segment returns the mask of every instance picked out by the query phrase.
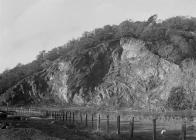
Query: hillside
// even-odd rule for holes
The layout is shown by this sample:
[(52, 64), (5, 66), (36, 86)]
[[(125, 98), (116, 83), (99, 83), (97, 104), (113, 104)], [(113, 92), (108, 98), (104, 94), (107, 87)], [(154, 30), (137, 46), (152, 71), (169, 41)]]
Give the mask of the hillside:
[[(60, 104), (69, 105), (73, 104), (80, 105), (88, 105), (111, 106), (116, 108), (123, 107), (131, 107), (139, 109), (143, 108), (154, 109), (179, 109), (194, 108), (196, 105), (196, 92), (194, 84), (196, 77), (196, 64), (195, 60), (196, 54), (196, 18), (180, 17), (173, 17), (161, 22), (157, 22), (157, 17), (155, 14), (146, 21), (125, 21), (118, 25), (107, 25), (102, 28), (96, 29), (90, 32), (86, 32), (78, 39), (74, 39), (64, 45), (47, 52), (43, 51), (38, 55), (36, 60), (26, 65), (18, 65), (13, 69), (4, 71), (0, 76), (0, 103), (3, 104), (9, 103), (11, 105), (29, 105)], [(187, 95), (178, 101), (173, 94), (180, 94)], [(175, 103), (168, 102), (172, 98)]]

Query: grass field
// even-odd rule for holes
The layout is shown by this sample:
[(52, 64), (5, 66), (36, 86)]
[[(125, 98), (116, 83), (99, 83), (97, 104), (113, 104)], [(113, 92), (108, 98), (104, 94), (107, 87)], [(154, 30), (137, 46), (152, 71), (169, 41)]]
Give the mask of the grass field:
[[(106, 119), (101, 119), (101, 130), (98, 132), (96, 128), (96, 119), (93, 124), (93, 129), (92, 126), (92, 121), (88, 120), (88, 127), (85, 126), (85, 122), (81, 123), (79, 119), (76, 116), (75, 126), (70, 122), (65, 122), (60, 120), (56, 121), (49, 119), (45, 118), (41, 118), (16, 121), (11, 120), (7, 121), (10, 125), (8, 129), (0, 129), (0, 139), (3, 140), (57, 140), (61, 139), (68, 140), (129, 140), (129, 129), (130, 131), (129, 121), (121, 120), (121, 134), (117, 136), (116, 129), (116, 121), (114, 120), (110, 121), (109, 129), (109, 133), (106, 133)], [(157, 140), (180, 140), (181, 125), (181, 121), (167, 121), (161, 120), (157, 122)], [(152, 140), (152, 122), (149, 120), (137, 120), (136, 118), (134, 128), (134, 138), (131, 140)], [(187, 140), (196, 140), (196, 130), (191, 130), (187, 129)], [(163, 136), (160, 135), (160, 130), (164, 127), (167, 131), (165, 135)], [(189, 128), (189, 124), (187, 124), (187, 128)]]
[[(19, 108), (13, 109), (12, 107), (13, 111), (19, 112), (15, 115), (27, 116), (25, 117), (36, 116), (43, 116), (36, 118), (29, 118), (26, 120), (6, 120), (10, 125), (8, 129), (0, 129), (0, 140), (47, 140), (57, 140), (61, 139), (68, 140), (126, 140), (152, 140), (152, 132), (153, 128), (152, 123), (152, 116), (145, 115), (141, 115), (135, 116), (134, 127), (134, 137), (131, 139), (129, 135), (130, 127), (130, 119), (133, 114), (126, 110), (120, 110), (120, 113), (112, 111), (110, 112), (99, 112), (101, 116), (101, 122), (100, 129), (101, 130), (97, 131), (97, 118), (98, 114), (95, 112), (89, 111), (91, 112), (86, 111), (84, 108), (78, 112), (78, 108), (73, 109), (75, 113), (75, 123), (73, 126), (72, 117), (70, 118), (70, 114), (68, 113), (68, 121), (62, 121), (62, 109), (57, 109), (61, 111), (60, 112), (55, 109), (50, 109), (50, 111), (57, 111), (58, 115), (58, 120), (51, 119), (51, 116), (46, 117), (44, 112), (42, 110), (32, 109), (23, 109)], [(173, 115), (173, 116), (169, 114), (169, 116), (163, 117), (159, 117), (156, 122), (156, 128), (157, 140), (181, 140), (181, 135), (182, 119)], [(196, 140), (196, 121), (187, 120), (187, 140)], [(120, 126), (120, 135), (117, 135), (117, 120), (116, 120), (118, 113), (121, 117)], [(109, 114), (109, 132), (106, 132), (106, 115)], [(88, 125), (86, 128), (85, 116), (87, 112), (88, 116)], [(161, 129), (166, 129), (165, 135), (160, 135)], [(92, 125), (92, 113), (94, 117), (93, 126)], [(82, 124), (80, 115), (82, 111)], [(181, 114), (183, 112), (178, 112)], [(6, 110), (6, 108), (3, 109)]]

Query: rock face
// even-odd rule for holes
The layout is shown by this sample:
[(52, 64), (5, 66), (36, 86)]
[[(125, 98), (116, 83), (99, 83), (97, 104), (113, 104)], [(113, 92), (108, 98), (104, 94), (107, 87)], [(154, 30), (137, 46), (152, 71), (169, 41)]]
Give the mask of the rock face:
[(56, 60), (49, 68), (24, 79), (1, 96), (1, 103), (9, 102), (11, 104), (20, 104), (22, 105), (40, 103), (46, 104), (59, 103), (72, 103), (80, 105), (83, 104), (109, 105), (117, 107), (122, 106), (128, 106), (138, 108), (138, 107), (147, 108), (163, 107), (166, 100), (172, 87), (175, 87), (181, 84), (181, 71), (178, 65), (165, 60), (147, 50), (143, 41), (131, 38), (125, 38), (123, 39), (100, 44), (91, 50), (82, 53), (70, 62), (68, 62), (63, 59)]
[(137, 97), (141, 99), (143, 98), (143, 102), (144, 104), (139, 106), (144, 106), (144, 107), (149, 104), (149, 107), (152, 103), (152, 106), (156, 107), (160, 106), (161, 107), (167, 99), (170, 91), (172, 87), (180, 86), (181, 82), (181, 71), (178, 65), (175, 64), (167, 61), (155, 55), (146, 49), (145, 44), (143, 41), (132, 39), (124, 39), (120, 41), (123, 48), (123, 53), (121, 58), (121, 62), (130, 67), (131, 71), (127, 70), (126, 70), (122, 73), (127, 73), (128, 77), (128, 79), (132, 79), (133, 75), (137, 76), (136, 77), (132, 83), (132, 88), (133, 88), (135, 92)]
[(14, 87), (10, 88), (7, 92), (2, 95), (1, 99), (1, 103), (5, 103), (7, 102), (11, 105), (20, 105), (41, 104), (46, 104), (68, 102), (69, 98), (67, 90), (67, 72), (69, 67), (69, 63), (62, 60), (58, 60), (52, 64), (49, 68), (33, 75), (26, 78), (19, 82)]
[(123, 39), (120, 41), (120, 45), (123, 49), (122, 55), (121, 55), (120, 59), (117, 57), (113, 57), (113, 65), (108, 73), (105, 77), (104, 81), (97, 89), (97, 96), (95, 102), (101, 104), (101, 103), (109, 105), (118, 106), (116, 107), (123, 106), (129, 106), (137, 108), (150, 108), (161, 109), (164, 105), (168, 97), (170, 91), (172, 87), (180, 86), (181, 82), (181, 71), (178, 65), (167, 61), (161, 58), (147, 50), (143, 41), (134, 39)]
[[(168, 93), (170, 91), (171, 87), (175, 87), (180, 85), (182, 73), (181, 74), (181, 70), (178, 65), (175, 64), (165, 60), (152, 53), (145, 48), (145, 43), (141, 41), (133, 39), (131, 40), (122, 40), (123, 52), (121, 61), (130, 65), (132, 65), (133, 71), (143, 79), (147, 79), (152, 76), (155, 77), (156, 77), (164, 83), (164, 90), (165, 96), (161, 96), (163, 99), (168, 97)], [(168, 89), (165, 88), (168, 87)]]

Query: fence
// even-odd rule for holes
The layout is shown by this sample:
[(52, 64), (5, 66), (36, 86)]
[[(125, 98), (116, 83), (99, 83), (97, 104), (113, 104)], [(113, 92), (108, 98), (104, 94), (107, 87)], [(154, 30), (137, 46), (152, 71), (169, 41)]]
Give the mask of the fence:
[[(46, 111), (46, 116), (47, 116), (54, 119), (55, 120), (61, 120), (73, 125), (77, 124), (76, 123), (76, 121), (84, 124), (86, 128), (87, 127), (91, 127), (91, 129), (96, 129), (97, 131), (101, 131), (101, 125), (105, 126), (105, 129), (102, 126), (102, 132), (104, 131), (108, 134), (112, 131), (114, 127), (112, 129), (111, 126), (115, 125), (112, 123), (116, 123), (116, 132), (119, 136), (120, 135), (122, 131), (121, 130), (122, 126), (126, 119), (129, 121), (128, 127), (126, 127), (127, 130), (131, 139), (132, 138), (134, 137), (135, 124), (136, 120), (134, 119), (145, 119), (140, 117), (142, 116), (136, 116), (139, 114), (124, 115), (120, 113), (112, 112), (111, 114), (111, 112), (92, 113), (92, 114), (85, 112), (80, 112), (74, 111), (76, 112), (68, 111)], [(167, 113), (168, 116), (165, 115), (164, 117), (170, 117), (172, 118), (169, 119), (175, 119), (181, 122), (181, 136), (182, 140), (186, 140), (186, 131), (187, 121), (191, 118), (186, 118), (186, 116), (182, 115), (183, 116), (179, 116), (175, 115), (178, 114), (177, 112), (173, 113), (175, 117), (176, 118), (174, 118), (171, 116), (171, 112), (169, 113)], [(152, 139), (155, 140), (157, 139), (157, 121), (158, 121), (163, 118), (162, 118), (156, 114), (152, 114), (152, 118), (147, 118), (150, 119), (151, 119), (152, 129)], [(141, 113), (137, 112), (141, 115), (143, 113), (139, 112)], [(112, 113), (116, 113), (114, 114), (116, 115), (112, 114)], [(166, 119), (168, 119), (169, 118), (164, 118)], [(128, 118), (130, 119), (128, 120), (127, 118)], [(97, 126), (96, 128), (94, 127)]]
[(7, 111), (8, 113), (9, 114), (19, 116), (27, 116), (25, 117), (29, 116), (33, 117), (34, 116), (44, 116), (45, 112), (44, 114), (45, 111), (35, 108), (30, 108), (16, 107), (8, 107), (10, 108), (4, 107), (0, 107), (0, 110)]
[(157, 121), (163, 120), (166, 121), (171, 119), (176, 120), (180, 123), (181, 123), (181, 136), (182, 140), (186, 140), (187, 128), (187, 123), (194, 119), (195, 116), (196, 118), (196, 112), (194, 111), (190, 111), (168, 112), (160, 112), (128, 111), (94, 111), (90, 110), (90, 111), (71, 110), (67, 109), (61, 110), (48, 110), (33, 108), (0, 108), (1, 110), (14, 111), (15, 115), (28, 116), (39, 116), (46, 117), (50, 119), (53, 119), (57, 121), (61, 121), (65, 122), (70, 125), (73, 125), (82, 124), (87, 128), (98, 131), (106, 132), (108, 134), (113, 131), (115, 131), (119, 135), (125, 131), (129, 133), (130, 138), (133, 138), (135, 133), (135, 127), (137, 124), (139, 119), (140, 120), (148, 120), (148, 122), (150, 122), (151, 127), (152, 139), (155, 140), (157, 139), (157, 132), (158, 128), (157, 125)]

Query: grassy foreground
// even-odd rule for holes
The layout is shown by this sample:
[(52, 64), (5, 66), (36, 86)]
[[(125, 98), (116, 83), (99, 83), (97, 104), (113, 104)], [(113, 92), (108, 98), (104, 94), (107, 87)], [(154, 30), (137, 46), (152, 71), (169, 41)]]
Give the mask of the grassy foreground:
[[(15, 121), (17, 120), (11, 120), (7, 121), (9, 125), (7, 129), (0, 129), (0, 140), (130, 140), (130, 139), (129, 134), (122, 131), (121, 135), (117, 135), (115, 131), (111, 131), (109, 135), (104, 132), (105, 131), (99, 132), (97, 132), (95, 128), (92, 130), (90, 126), (86, 128), (82, 125), (76, 122), (76, 125), (71, 124), (67, 124), (64, 122), (45, 119), (30, 119), (26, 120), (22, 120)], [(161, 136), (158, 132), (157, 135), (157, 140), (180, 140), (180, 131), (177, 131), (169, 130), (165, 136)], [(152, 132), (150, 131), (141, 131), (135, 130), (134, 136), (131, 140), (152, 140)], [(191, 136), (186, 139), (188, 140), (195, 140), (196, 137)], [(111, 130), (116, 128), (112, 125), (111, 123)]]

